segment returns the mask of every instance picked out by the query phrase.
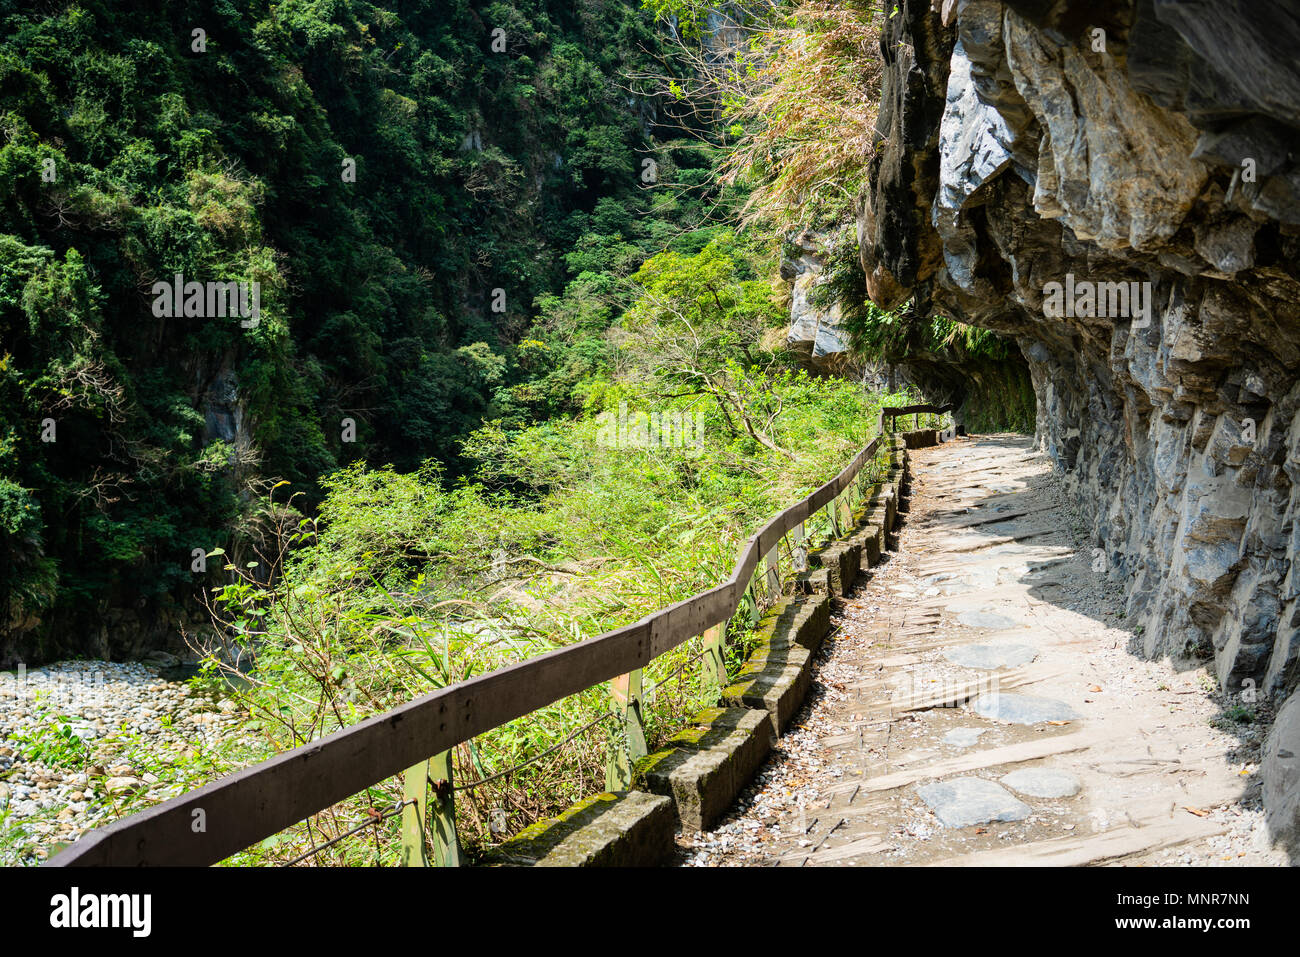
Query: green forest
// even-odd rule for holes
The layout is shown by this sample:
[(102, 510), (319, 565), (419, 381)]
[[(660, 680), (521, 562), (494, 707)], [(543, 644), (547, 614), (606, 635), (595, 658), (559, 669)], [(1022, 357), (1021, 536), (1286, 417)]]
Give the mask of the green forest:
[[(630, 3), (178, 3), (159, 1), (122, 17), (115, 2), (72, 4), (49, 16), (19, 2), (0, 4), (1, 201), (0, 288), (0, 604), (28, 656), (70, 647), (56, 632), (85, 627), (96, 612), (126, 600), (165, 613), (191, 580), (190, 552), (252, 535), (258, 504), (271, 480), (286, 480), (318, 502), (322, 476), (355, 461), (409, 471), (435, 458), (451, 480), (472, 470), (460, 443), (486, 420), (511, 430), (579, 409), (575, 385), (601, 367), (614, 281), (656, 250), (698, 251), (709, 236), (691, 232), (708, 217), (710, 155), (696, 140), (676, 144), (671, 98), (627, 92), (623, 77), (663, 65), (655, 23)], [(150, 287), (179, 273), (192, 279), (259, 282), (261, 319), (252, 329), (233, 321), (154, 317)], [(645, 158), (679, 188), (655, 193), (642, 178)], [(504, 30), (504, 50), (494, 51), (491, 29)], [(101, 654), (126, 650), (111, 635)]]

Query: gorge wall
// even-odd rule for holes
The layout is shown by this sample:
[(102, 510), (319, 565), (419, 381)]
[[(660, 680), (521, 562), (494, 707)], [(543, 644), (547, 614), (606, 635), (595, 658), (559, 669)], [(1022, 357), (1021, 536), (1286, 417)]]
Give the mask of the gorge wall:
[[(884, 309), (912, 299), (922, 313), (937, 312), (1012, 336), (1030, 364), (1037, 401), (1037, 435), (1087, 516), (1108, 574), (1127, 588), (1129, 616), (1144, 654), (1213, 658), (1223, 689), (1284, 699), (1300, 678), (1298, 511), (1300, 487), (1300, 4), (1196, 0), (902, 0), (884, 5), (885, 75), (872, 175), (857, 204), (860, 254), (870, 297)], [(1295, 762), (1294, 749), (1272, 741), (1275, 760)]]
[(820, 307), (812, 303), (812, 294), (823, 277), (827, 237), (805, 232), (792, 238), (791, 243), (799, 253), (781, 261), (781, 278), (790, 283), (790, 323), (786, 338), (787, 345), (795, 352), (806, 367), (823, 372), (843, 372), (851, 359), (850, 339), (843, 327), (839, 304)]

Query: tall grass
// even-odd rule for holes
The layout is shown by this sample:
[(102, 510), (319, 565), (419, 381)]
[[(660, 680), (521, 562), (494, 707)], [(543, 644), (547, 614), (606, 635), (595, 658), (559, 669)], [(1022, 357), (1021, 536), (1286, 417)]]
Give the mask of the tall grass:
[[(448, 486), (434, 464), (412, 474), (353, 466), (328, 479), (329, 494), (313, 519), (276, 506), (279, 546), (260, 560), (271, 569), (229, 567), (236, 579), (213, 602), (226, 639), (256, 657), (250, 683), (236, 690), (270, 751), (285, 750), (432, 690), (599, 634), (718, 584), (729, 575), (741, 543), (769, 518), (833, 476), (870, 437), (881, 399), (849, 383), (782, 371), (763, 380), (782, 408), (772, 428), (790, 458), (727, 430), (717, 411), (706, 410), (700, 448), (613, 448), (599, 445), (595, 417), (558, 421), (511, 433), (489, 425), (466, 446), (483, 465), (480, 482)], [(616, 742), (612, 722), (598, 720), (610, 707), (607, 687), (600, 685), (467, 741), (455, 750), (453, 778), (468, 789), (457, 793), (458, 832), (471, 857), (511, 833), (603, 787), (606, 757)], [(675, 731), (706, 701), (696, 639), (658, 658), (645, 669), (645, 720), (651, 748)], [(232, 864), (285, 860), (396, 802), (402, 785), (393, 779), (234, 859)], [(322, 852), (319, 863), (391, 862), (397, 853), (396, 818)], [(728, 631), (732, 670), (748, 651), (746, 623), (736, 620)], [(689, 400), (641, 400), (641, 408), (665, 414), (690, 410)], [(222, 668), (213, 657), (210, 681), (219, 682)], [(900, 394), (886, 398), (893, 405), (915, 400)]]

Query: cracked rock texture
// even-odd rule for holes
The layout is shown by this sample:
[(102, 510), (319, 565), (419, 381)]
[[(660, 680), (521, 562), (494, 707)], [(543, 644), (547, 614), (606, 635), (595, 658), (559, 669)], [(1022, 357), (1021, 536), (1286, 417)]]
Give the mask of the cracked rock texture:
[[(937, 312), (1014, 337), (1029, 364), (1037, 400), (1037, 442), (1051, 456), (1091, 523), (1109, 575), (1127, 588), (1129, 619), (1140, 626), (1139, 650), (1150, 656), (1212, 656), (1224, 689), (1258, 689), (1278, 701), (1293, 691), (1300, 676), (1300, 571), (1294, 570), (1300, 542), (1300, 89), (1300, 3), (1239, 0), (899, 0), (897, 16), (886, 3), (878, 148), (858, 208), (858, 246), (871, 297), (886, 309), (912, 298), (922, 315)], [(1043, 308), (1049, 282), (1088, 291), (1063, 318), (1050, 318)], [(1150, 312), (1130, 310), (1120, 292), (1145, 292)]]
[(838, 303), (822, 307), (813, 304), (811, 298), (821, 279), (826, 260), (828, 237), (822, 234), (803, 232), (791, 241), (799, 254), (782, 262), (781, 277), (790, 283), (790, 323), (786, 338), (787, 345), (799, 354), (804, 364), (817, 371), (842, 372), (850, 360), (848, 336), (843, 327)]

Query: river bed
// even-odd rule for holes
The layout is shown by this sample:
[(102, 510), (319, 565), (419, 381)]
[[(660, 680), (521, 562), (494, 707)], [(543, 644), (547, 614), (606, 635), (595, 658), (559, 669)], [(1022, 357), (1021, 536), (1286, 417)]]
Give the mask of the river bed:
[(196, 692), (187, 682), (163, 677), (179, 670), (151, 664), (92, 660), (60, 662), (36, 668), (0, 673), (0, 865), (36, 865), (84, 832), (195, 787), (235, 767), (228, 763), (232, 750), (249, 752), (260, 743), (241, 730), (248, 716), (231, 700)]

